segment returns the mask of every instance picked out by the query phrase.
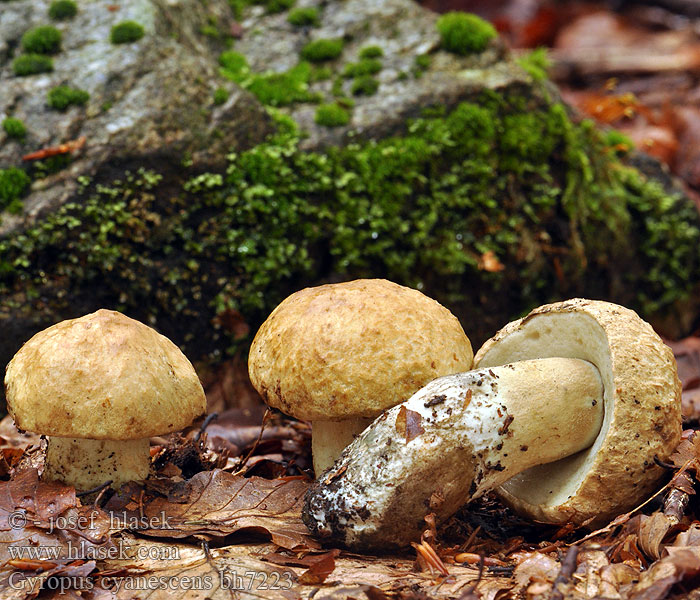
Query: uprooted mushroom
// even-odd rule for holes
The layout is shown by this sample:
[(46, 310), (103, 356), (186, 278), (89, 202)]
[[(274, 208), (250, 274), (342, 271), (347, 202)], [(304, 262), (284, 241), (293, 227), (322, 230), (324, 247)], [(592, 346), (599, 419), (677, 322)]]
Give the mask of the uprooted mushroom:
[(19, 428), (49, 436), (43, 478), (62, 481), (85, 491), (111, 480), (114, 488), (127, 481), (146, 479), (150, 464), (149, 437), (180, 430), (206, 411), (206, 401), (203, 389), (192, 365), (175, 344), (149, 327), (118, 312), (102, 309), (79, 318), (60, 322), (38, 333), (23, 345), (7, 366), (5, 380), (8, 410)]
[(418, 291), (382, 279), (362, 279), (354, 281), (307, 288), (291, 295), (277, 307), (259, 329), (251, 346), (249, 361), (250, 380), (267, 403), (295, 417), (312, 421), (312, 445), (314, 468), (318, 476), (334, 462), (342, 450), (384, 410), (405, 400), (435, 377), (471, 369), (473, 355), (471, 345), (456, 317), (438, 303)]
[(494, 488), (516, 510), (541, 522), (597, 525), (635, 506), (653, 490), (662, 473), (653, 457), (666, 461), (681, 438), (680, 387), (673, 354), (652, 329), (631, 310), (605, 302), (577, 299), (537, 308), (527, 316), (506, 326), (482, 347), (475, 357), (475, 371), (439, 378), (425, 386), (404, 403), (385, 412), (346, 449), (330, 471), (308, 491), (303, 517), (311, 531), (349, 547), (379, 549), (405, 545), (419, 537), (426, 514), (432, 510), (443, 520), (471, 500)]

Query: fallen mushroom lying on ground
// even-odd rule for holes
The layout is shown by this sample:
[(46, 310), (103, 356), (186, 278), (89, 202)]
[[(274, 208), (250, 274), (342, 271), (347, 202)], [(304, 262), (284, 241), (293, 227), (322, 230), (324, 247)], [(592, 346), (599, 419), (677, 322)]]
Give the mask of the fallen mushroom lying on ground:
[(541, 522), (596, 525), (632, 508), (652, 492), (663, 472), (653, 459), (668, 460), (681, 435), (680, 386), (673, 355), (651, 327), (630, 310), (605, 302), (576, 299), (540, 307), (524, 318), (507, 325), (477, 352), (474, 371), (442, 377), (426, 385), (408, 400), (383, 413), (345, 449), (333, 468), (308, 490), (303, 517), (308, 528), (317, 535), (352, 548), (377, 550), (406, 545), (420, 536), (426, 514), (433, 511), (442, 520), (485, 491), (496, 488), (500, 496), (517, 511)]
[(249, 358), (250, 379), (266, 403), (296, 418), (312, 421), (312, 447), (314, 467), (317, 477), (333, 464), (342, 450), (384, 410), (404, 401), (428, 382), (440, 376), (470, 370), (473, 357), (471, 345), (456, 317), (438, 303), (418, 291), (382, 279), (361, 279), (354, 281), (304, 289), (289, 296), (274, 310), (260, 328), (251, 346)]
[(18, 428), (49, 436), (43, 479), (62, 481), (80, 490), (89, 490), (109, 481), (115, 489), (125, 482), (143, 480), (148, 476), (150, 463), (149, 437), (181, 430), (206, 411), (206, 401), (203, 389), (192, 365), (176, 345), (153, 329), (118, 312), (102, 309), (79, 318), (60, 322), (38, 333), (23, 345), (6, 367), (5, 385), (8, 410)]

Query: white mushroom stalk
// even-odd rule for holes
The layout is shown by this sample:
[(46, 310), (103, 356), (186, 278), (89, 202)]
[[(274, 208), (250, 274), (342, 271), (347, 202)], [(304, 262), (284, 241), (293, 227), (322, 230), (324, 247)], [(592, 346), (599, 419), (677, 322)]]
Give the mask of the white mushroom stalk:
[(428, 384), (404, 403), (385, 412), (345, 450), (336, 464), (308, 492), (303, 516), (305, 523), (315, 533), (352, 548), (385, 548), (405, 545), (419, 537), (432, 498), (438, 500), (435, 510), (440, 520), (450, 516), (462, 505), (530, 467), (564, 458), (589, 447), (597, 437), (603, 421), (603, 386), (597, 369), (587, 361), (564, 358), (539, 359), (441, 377)]
[(74, 438), (49, 437), (43, 476), (46, 480), (62, 481), (80, 490), (90, 490), (110, 481), (112, 486), (116, 488), (127, 481), (143, 481), (148, 477), (150, 465), (150, 444), (148, 438), (132, 440), (97, 440)]

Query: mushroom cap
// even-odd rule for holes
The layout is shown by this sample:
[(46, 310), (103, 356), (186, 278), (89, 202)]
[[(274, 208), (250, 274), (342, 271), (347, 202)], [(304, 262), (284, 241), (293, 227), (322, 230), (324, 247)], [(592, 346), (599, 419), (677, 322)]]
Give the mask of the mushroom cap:
[(430, 381), (440, 376), (470, 370), (473, 357), (471, 345), (456, 317), (438, 303), (418, 291), (382, 279), (361, 279), (349, 282), (303, 289), (291, 295), (277, 307), (259, 329), (250, 349), (249, 372), (252, 383), (268, 404), (300, 419), (315, 420), (342, 420), (347, 418), (374, 417), (384, 410), (405, 400)]
[(191, 363), (174, 343), (151, 328), (118, 312), (102, 309), (85, 316), (60, 322), (38, 333), (23, 345), (7, 366), (5, 381), (8, 410), (20, 429), (58, 437), (121, 440), (137, 439), (180, 430), (206, 411), (206, 399), (200, 382)]
[(497, 490), (502, 499), (520, 513), (537, 520), (552, 523), (574, 522), (580, 525), (590, 520), (590, 526), (596, 526), (636, 506), (654, 490), (663, 472), (654, 462), (654, 456), (666, 461), (680, 441), (681, 429), (680, 399), (681, 387), (673, 354), (651, 327), (633, 311), (611, 303), (581, 299), (574, 299), (537, 308), (524, 318), (508, 324), (482, 346), (475, 358), (475, 368), (493, 367), (516, 361), (557, 356), (587, 360), (598, 368), (603, 383), (605, 416), (599, 435), (590, 448), (565, 459), (530, 469), (511, 479)]

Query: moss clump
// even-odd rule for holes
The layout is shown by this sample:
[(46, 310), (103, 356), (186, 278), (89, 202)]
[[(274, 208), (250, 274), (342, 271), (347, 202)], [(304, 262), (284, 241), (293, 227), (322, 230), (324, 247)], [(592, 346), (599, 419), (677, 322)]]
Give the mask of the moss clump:
[(442, 47), (446, 50), (455, 54), (464, 55), (481, 52), (486, 48), (491, 39), (495, 38), (497, 33), (493, 25), (473, 14), (458, 12), (449, 12), (440, 17), (437, 22), (437, 28), (441, 38)]
[(265, 0), (264, 4), (269, 14), (274, 14), (282, 12), (291, 8), (296, 4), (296, 0)]
[(317, 27), (320, 23), (319, 12), (316, 7), (301, 7), (291, 10), (288, 15), (287, 20), (291, 25), (298, 27)]
[(131, 43), (139, 40), (144, 36), (145, 31), (142, 25), (132, 20), (127, 20), (113, 26), (110, 33), (110, 40), (112, 44), (120, 44)]
[(528, 72), (535, 81), (543, 81), (547, 79), (548, 75), (548, 70), (551, 66), (551, 62), (547, 54), (547, 49), (543, 47), (531, 51), (519, 58), (517, 62), (524, 70)]
[(378, 89), (379, 83), (376, 79), (368, 75), (367, 75), (356, 78), (353, 82), (351, 88), (351, 93), (357, 96), (361, 95), (368, 96), (374, 95)]
[(220, 53), (218, 61), (223, 75), (228, 78), (239, 83), (251, 72), (246, 58), (243, 54), (231, 50)]
[(359, 77), (367, 75), (373, 75), (382, 70), (382, 63), (378, 59), (370, 58), (365, 58), (356, 63), (348, 63), (345, 67), (343, 74), (344, 77), (349, 78)]
[(337, 38), (335, 39), (320, 39), (312, 41), (305, 45), (301, 52), (301, 57), (310, 62), (322, 62), (338, 58), (342, 52), (344, 44), (342, 39)]
[(299, 102), (320, 102), (320, 95), (308, 91), (308, 85), (314, 76), (315, 70), (309, 62), (302, 62), (286, 72), (278, 73), (273, 72), (259, 73), (251, 73), (245, 56), (235, 51), (227, 51), (220, 55), (221, 74), (247, 89), (257, 97), (261, 103), (271, 106), (282, 106), (289, 105)]
[(289, 105), (299, 102), (319, 102), (321, 98), (319, 94), (310, 92), (307, 87), (311, 77), (312, 68), (309, 63), (302, 62), (285, 73), (265, 73), (254, 76), (245, 87), (259, 99), (261, 103), (272, 106), (282, 106)]
[(384, 56), (384, 50), (379, 46), (375, 45), (371, 45), (362, 48), (359, 53), (359, 59), (373, 59), (380, 58)]
[(50, 4), (48, 13), (50, 18), (54, 20), (65, 20), (73, 18), (77, 13), (78, 9), (77, 4), (74, 0), (55, 0)]
[(47, 97), (47, 102), (50, 107), (56, 110), (63, 111), (67, 110), (71, 106), (81, 106), (87, 103), (90, 97), (89, 93), (83, 90), (63, 85), (54, 88), (49, 91)]
[(0, 210), (7, 210), (14, 213), (21, 212), (22, 208), (21, 199), (31, 182), (29, 176), (21, 169), (14, 167), (0, 171)]
[(321, 104), (317, 109), (315, 115), (315, 122), (320, 125), (330, 127), (335, 127), (347, 125), (350, 120), (350, 115), (348, 111), (337, 103)]
[(46, 26), (39, 26), (31, 29), (24, 33), (21, 39), (21, 46), (25, 53), (46, 54), (55, 54), (60, 51), (62, 38), (60, 31), (52, 26), (48, 25)]
[(215, 105), (221, 105), (225, 103), (229, 97), (229, 91), (224, 88), (217, 88), (214, 92), (213, 96), (213, 100)]
[(8, 137), (15, 139), (24, 139), (26, 136), (27, 130), (22, 120), (14, 117), (7, 117), (2, 121), (2, 126)]
[(39, 54), (24, 54), (14, 58), (12, 65), (13, 71), (16, 76), (29, 76), (53, 71), (53, 61), (51, 57)]

